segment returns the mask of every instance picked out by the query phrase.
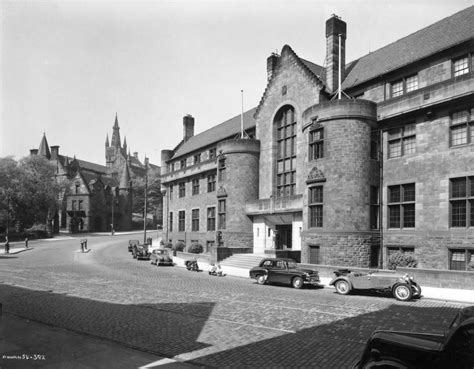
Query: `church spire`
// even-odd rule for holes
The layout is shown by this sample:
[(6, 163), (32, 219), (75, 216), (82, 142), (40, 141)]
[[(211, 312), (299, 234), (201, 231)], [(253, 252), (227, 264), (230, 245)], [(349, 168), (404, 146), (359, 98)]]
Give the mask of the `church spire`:
[(45, 133), (44, 133), (41, 141), (40, 144), (38, 152), (38, 155), (40, 155), (49, 159), (51, 158), (51, 154), (50, 150), (46, 137)]
[(107, 147), (111, 146), (109, 144), (109, 140), (108, 135), (107, 133), (105, 145)]
[(124, 140), (123, 147), (124, 152), (126, 152), (127, 149), (126, 136), (124, 136)]
[(118, 123), (118, 117), (116, 112), (115, 123), (114, 121), (113, 132), (111, 141), (111, 145), (112, 147), (121, 148), (120, 132), (119, 131), (120, 129)]

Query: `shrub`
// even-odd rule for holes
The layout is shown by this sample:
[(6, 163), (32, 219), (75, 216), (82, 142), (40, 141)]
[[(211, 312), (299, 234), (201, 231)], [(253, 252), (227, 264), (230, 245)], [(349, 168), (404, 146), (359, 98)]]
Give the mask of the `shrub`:
[(388, 259), (388, 264), (387, 262), (388, 269), (393, 270), (394, 270), (398, 267), (403, 267), (416, 268), (417, 266), (417, 261), (415, 257), (411, 254), (398, 251), (398, 252), (393, 253)]
[(173, 249), (173, 246), (171, 242), (166, 242), (165, 244), (164, 242), (164, 247), (166, 248)]
[(192, 253), (199, 254), (203, 252), (203, 246), (201, 244), (197, 243), (192, 243), (190, 247), (188, 251), (188, 252)]
[(173, 248), (174, 251), (180, 251), (180, 252), (184, 250), (185, 248), (185, 244), (182, 242), (179, 242), (175, 243), (175, 244)]

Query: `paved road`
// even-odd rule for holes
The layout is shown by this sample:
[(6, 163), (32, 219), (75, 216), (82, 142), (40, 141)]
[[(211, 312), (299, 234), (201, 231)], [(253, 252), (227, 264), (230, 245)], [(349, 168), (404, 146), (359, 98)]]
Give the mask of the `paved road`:
[(78, 239), (32, 243), (33, 250), (0, 259), (0, 298), (5, 312), (76, 332), (108, 340), (164, 357), (206, 367), (236, 367), (289, 368), (293, 367), (336, 368), (350, 367), (357, 359), (369, 335), (376, 329), (410, 330), (424, 332), (440, 332), (446, 327), (461, 305), (420, 299), (405, 304), (388, 297), (360, 295), (339, 297), (332, 289), (309, 288), (300, 290), (284, 287), (258, 285), (249, 279), (233, 277), (218, 278), (176, 267), (156, 267), (145, 261), (133, 260), (127, 250), (127, 240), (135, 236), (117, 236), (111, 237), (89, 237), (88, 245), (92, 251), (88, 253), (78, 253), (79, 243)]

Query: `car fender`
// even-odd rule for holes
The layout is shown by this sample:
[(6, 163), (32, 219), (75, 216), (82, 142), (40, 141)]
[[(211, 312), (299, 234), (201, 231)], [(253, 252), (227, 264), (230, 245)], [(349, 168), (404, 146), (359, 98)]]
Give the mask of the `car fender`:
[(264, 274), (266, 276), (268, 276), (268, 270), (264, 268), (256, 267), (257, 268), (252, 268), (249, 273), (251, 278), (255, 278), (259, 275)]
[(332, 279), (329, 283), (330, 286), (334, 286), (337, 281), (342, 280), (343, 280), (349, 283), (351, 290), (353, 287), (353, 285), (350, 279), (344, 276), (340, 276)]

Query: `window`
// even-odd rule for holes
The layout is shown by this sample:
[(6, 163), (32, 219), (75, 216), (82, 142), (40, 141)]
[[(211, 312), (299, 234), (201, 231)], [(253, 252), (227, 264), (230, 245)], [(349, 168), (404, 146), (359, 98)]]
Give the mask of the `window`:
[(207, 246), (206, 252), (207, 252), (212, 249), (215, 245), (215, 241), (208, 241), (210, 240), (206, 241), (206, 248)]
[(395, 97), (399, 96), (403, 94), (403, 80), (398, 80), (400, 81), (393, 82), (391, 85), (391, 97)]
[(219, 200), (218, 203), (218, 213), (219, 225), (219, 229), (226, 229), (226, 200)]
[(370, 228), (373, 229), (379, 229), (379, 187), (377, 186), (371, 186), (370, 189)]
[(454, 178), (450, 180), (450, 227), (474, 227), (474, 176), (472, 177), (468, 177)]
[(296, 182), (296, 121), (293, 107), (289, 106), (285, 106), (280, 110), (275, 119), (275, 125), (277, 140), (277, 171), (276, 197), (290, 196), (295, 194)]
[(210, 192), (214, 192), (216, 189), (216, 175), (212, 174), (214, 175), (208, 175), (207, 180), (208, 180), (207, 191)]
[(192, 231), (199, 231), (199, 209), (192, 209)]
[(418, 76), (419, 75), (415, 74), (393, 82), (391, 83), (390, 88), (391, 98), (395, 97), (400, 96), (404, 94), (418, 89)]
[(169, 228), (168, 226), (169, 232), (173, 232), (173, 212), (170, 212), (169, 215)]
[(453, 61), (453, 73), (454, 77), (455, 77), (469, 73), (469, 60), (468, 56), (464, 56), (464, 57), (457, 59)]
[(323, 186), (309, 187), (309, 197), (308, 201), (309, 205), (309, 228), (322, 227), (323, 225)]
[(406, 91), (407, 93), (415, 90), (418, 89), (418, 75), (412, 75), (414, 76), (407, 77), (405, 82), (406, 84)]
[(218, 160), (218, 177), (219, 181), (222, 181), (226, 179), (226, 159), (224, 158)]
[[(80, 212), (83, 208), (82, 203), (83, 205), (83, 200), (78, 200), (78, 209)], [(113, 202), (112, 205), (113, 207)]]
[(173, 199), (173, 185), (170, 185), (169, 189), (170, 188), (169, 192), (170, 190), (169, 194), (170, 192), (170, 200)]
[(464, 110), (455, 112), (450, 115), (450, 146), (455, 146), (467, 144), (474, 143), (474, 123), (472, 120), (472, 114), (470, 114), (469, 110)]
[(185, 228), (185, 211), (183, 210), (178, 212), (178, 231), (180, 232), (184, 232)]
[(215, 231), (216, 227), (216, 208), (214, 207), (209, 207), (211, 208), (207, 208), (207, 231)]
[(186, 159), (182, 159), (180, 162), (180, 165), (181, 169), (185, 168), (187, 165), (187, 161)]
[(414, 154), (416, 151), (416, 126), (414, 123), (401, 127), (392, 129), (388, 131), (388, 157), (391, 158), (398, 157), (410, 154)]
[(209, 150), (209, 159), (211, 160), (216, 158), (216, 148), (213, 148)]
[(415, 183), (411, 184), (397, 185), (388, 187), (388, 228), (415, 228)]
[(200, 184), (199, 183), (199, 179), (193, 179), (192, 182), (192, 195), (199, 195)]
[(195, 165), (201, 162), (201, 154), (198, 154), (194, 155), (194, 165)]
[(175, 171), (175, 163), (171, 163), (170, 167), (171, 171)]
[(75, 185), (75, 194), (79, 194), (80, 193), (79, 189), (80, 191), (80, 185), (81, 184), (77, 183)]
[(71, 210), (74, 211), (76, 210), (76, 200), (72, 200), (72, 202), (71, 206), (72, 206)]
[(180, 184), (179, 182), (179, 196), (180, 198), (185, 197), (186, 193), (185, 182), (181, 182)]
[(449, 270), (463, 270), (474, 271), (474, 249), (449, 249)]
[(323, 128), (320, 128), (309, 132), (309, 160), (313, 160), (321, 158), (325, 157), (324, 156), (324, 133)]

